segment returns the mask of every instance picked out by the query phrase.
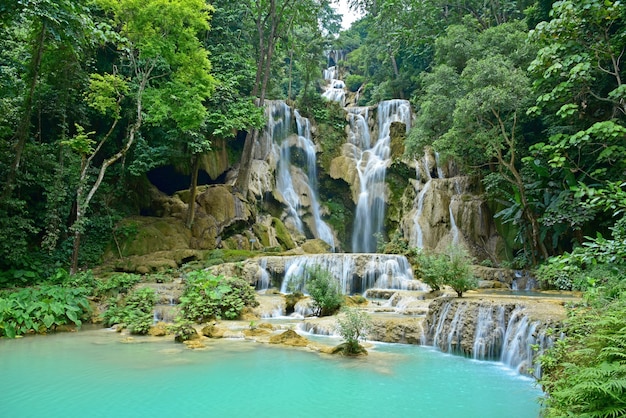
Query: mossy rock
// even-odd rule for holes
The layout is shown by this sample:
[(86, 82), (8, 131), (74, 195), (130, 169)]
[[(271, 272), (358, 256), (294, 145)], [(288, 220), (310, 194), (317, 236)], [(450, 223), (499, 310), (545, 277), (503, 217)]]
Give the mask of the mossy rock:
[(276, 218), (272, 218), (272, 225), (276, 232), (276, 237), (280, 245), (286, 250), (290, 250), (295, 248), (296, 246), (288, 230), (284, 224), (280, 219)]
[(111, 268), (116, 271), (120, 271), (139, 274), (147, 274), (177, 269), (184, 264), (196, 260), (201, 260), (205, 257), (204, 252), (196, 250), (183, 249), (168, 251), (159, 251), (139, 256), (133, 256), (111, 261), (103, 266)]
[(148, 334), (152, 336), (166, 336), (168, 332), (167, 325), (167, 324), (163, 322), (160, 322), (150, 327)]
[[(189, 245), (191, 233), (181, 220), (171, 217), (162, 218), (148, 217), (131, 217), (123, 220), (118, 226), (118, 229), (123, 228), (133, 231), (135, 233), (129, 233), (126, 239), (119, 243), (119, 250), (123, 257), (132, 256), (140, 256), (161, 251), (168, 251), (182, 249), (189, 249)], [(117, 249), (111, 248), (105, 255), (105, 260), (120, 257)]]
[(228, 330), (224, 327), (222, 327), (217, 324), (209, 324), (202, 328), (201, 331), (202, 335), (207, 337), (210, 338), (223, 338), (225, 334)]
[(405, 149), (404, 143), (406, 138), (406, 125), (401, 122), (392, 122), (390, 126), (390, 155), (392, 159), (400, 158), (404, 155)]
[(320, 239), (311, 239), (304, 242), (301, 246), (302, 250), (306, 253), (311, 254), (321, 254), (330, 252), (331, 248), (329, 244), (324, 241)]
[(260, 244), (265, 248), (270, 247), (270, 237), (268, 228), (264, 225), (258, 223), (252, 226), (252, 228), (255, 236), (260, 240)]
[(279, 344), (296, 347), (305, 347), (309, 345), (310, 341), (306, 338), (301, 336), (292, 330), (288, 330), (280, 334), (270, 337), (269, 343), (274, 344)]
[(358, 343), (356, 347), (352, 347), (349, 343), (343, 343), (331, 349), (330, 354), (339, 354), (344, 356), (353, 357), (367, 356), (368, 354), (367, 350)]

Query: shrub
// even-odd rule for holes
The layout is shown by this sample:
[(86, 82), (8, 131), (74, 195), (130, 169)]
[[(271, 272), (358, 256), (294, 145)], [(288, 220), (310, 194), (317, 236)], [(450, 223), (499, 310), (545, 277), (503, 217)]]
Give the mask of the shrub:
[(41, 333), (56, 329), (59, 325), (73, 324), (80, 326), (83, 320), (91, 311), (87, 297), (88, 291), (83, 288), (66, 288), (48, 285), (35, 288), (26, 288), (16, 292), (6, 293), (0, 297), (0, 336), (6, 336), (10, 338), (30, 332), (37, 332)]
[(176, 323), (168, 327), (168, 331), (173, 334), (176, 342), (182, 342), (190, 340), (198, 337), (197, 332), (193, 326), (193, 322), (182, 319), (177, 319)]
[(153, 289), (147, 287), (135, 291), (130, 294), (124, 299), (111, 298), (109, 302), (109, 308), (104, 312), (103, 317), (105, 324), (109, 326), (116, 324), (129, 329), (132, 334), (147, 334), (153, 323), (154, 313), (154, 308), (156, 301), (156, 296)]
[(443, 283), (453, 288), (460, 298), (465, 291), (476, 288), (478, 284), (477, 278), (475, 278), (471, 269), (471, 259), (465, 248), (458, 246), (451, 246), (445, 256), (447, 259), (447, 264)]
[(118, 273), (109, 277), (108, 279), (99, 281), (96, 286), (95, 293), (98, 296), (115, 296), (128, 293), (135, 285), (141, 281), (141, 276), (135, 274), (123, 273)]
[(305, 276), (308, 276), (308, 280), (305, 283), (305, 289), (313, 301), (313, 306), (316, 316), (326, 316), (331, 315), (338, 311), (341, 306), (343, 301), (343, 297), (339, 287), (339, 282), (330, 272), (318, 266), (306, 269)]
[(220, 276), (215, 276), (205, 271), (195, 271), (188, 274), (186, 289), (180, 299), (181, 316), (185, 319), (197, 322), (205, 322), (210, 319), (238, 319), (245, 306), (257, 306), (256, 295), (252, 286), (243, 279)]
[(451, 286), (460, 298), (468, 290), (476, 288), (478, 283), (471, 270), (471, 260), (465, 249), (459, 246), (449, 246), (445, 254), (427, 254), (419, 250), (415, 251), (411, 258), (416, 265), (415, 270), (417, 276), (419, 277), (434, 290), (438, 290), (444, 285)]
[(564, 332), (567, 337), (556, 342), (555, 346), (540, 357), (543, 373), (540, 383), (547, 394), (544, 403), (544, 416), (552, 417), (563, 416), (616, 417), (626, 415), (626, 364), (625, 360), (626, 336), (626, 300), (619, 299), (594, 309), (583, 306), (571, 310)]
[(358, 354), (363, 351), (359, 344), (359, 341), (364, 340), (366, 335), (371, 331), (372, 325), (369, 315), (365, 312), (359, 309), (343, 308), (342, 311), (343, 315), (337, 316), (337, 321), (336, 328), (339, 333), (346, 343), (346, 354)]

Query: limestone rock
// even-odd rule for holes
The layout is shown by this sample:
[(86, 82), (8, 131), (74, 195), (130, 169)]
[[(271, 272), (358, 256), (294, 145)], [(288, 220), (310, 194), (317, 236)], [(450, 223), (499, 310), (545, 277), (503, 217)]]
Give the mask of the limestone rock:
[(223, 338), (225, 333), (228, 331), (228, 328), (220, 326), (217, 324), (209, 324), (202, 328), (201, 331), (202, 335), (209, 338)]
[(158, 322), (158, 323), (150, 327), (149, 331), (149, 335), (154, 336), (163, 336), (167, 335), (167, 324), (166, 324), (162, 322)]
[(319, 254), (326, 253), (330, 252), (330, 248), (329, 244), (324, 241), (320, 239), (312, 239), (304, 242), (301, 246), (305, 253), (312, 254)]
[(271, 337), (269, 341), (272, 344), (280, 344), (289, 346), (300, 347), (305, 347), (311, 343), (307, 338), (301, 336), (292, 330), (288, 330), (282, 333)]

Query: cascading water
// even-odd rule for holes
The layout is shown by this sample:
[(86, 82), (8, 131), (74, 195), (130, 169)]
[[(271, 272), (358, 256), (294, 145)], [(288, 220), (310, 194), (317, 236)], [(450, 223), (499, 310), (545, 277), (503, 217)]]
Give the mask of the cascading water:
[(547, 327), (540, 322), (531, 320), (523, 307), (510, 304), (495, 305), (488, 303), (473, 303), (448, 300), (435, 305), (428, 319), (429, 326), (427, 335), (422, 339), (422, 344), (435, 346), (443, 351), (466, 355), (481, 360), (498, 360), (521, 373), (529, 373), (538, 378), (541, 373), (539, 366), (534, 364), (534, 359), (555, 342), (547, 331)]
[(370, 144), (368, 139), (360, 137), (363, 133), (362, 126), (358, 124), (353, 125), (360, 130), (351, 132), (351, 137), (355, 138), (353, 143), (361, 148), (356, 164), (360, 188), (357, 202), (352, 242), (352, 251), (356, 253), (360, 252), (371, 253), (376, 251), (377, 237), (383, 232), (386, 186), (385, 181), (386, 169), (390, 162), (390, 127), (393, 122), (404, 122), (407, 132), (410, 128), (411, 114), (409, 101), (396, 99), (381, 102), (378, 106), (378, 124), (379, 134), (375, 143)]
[(308, 181), (311, 213), (313, 217), (315, 230), (313, 233), (315, 237), (323, 240), (331, 246), (331, 251), (335, 251), (334, 239), (333, 234), (330, 228), (322, 219), (320, 213), (320, 207), (317, 195), (317, 172), (316, 149), (311, 137), (310, 120), (301, 116), (296, 109), (295, 113), (298, 132), (298, 142), (300, 146), (305, 152), (307, 161), (307, 175)]
[[(300, 212), (301, 208), (307, 203), (313, 220), (313, 224), (310, 229), (314, 237), (321, 239), (328, 243), (334, 252), (334, 238), (331, 230), (321, 218), (319, 202), (317, 196), (317, 188), (316, 149), (311, 137), (310, 121), (299, 114), (297, 110), (293, 111), (288, 105), (281, 101), (270, 101), (268, 105), (268, 124), (265, 132), (271, 133), (273, 142), (278, 149), (279, 156), (276, 179), (276, 188), (283, 197), (287, 210), (287, 216), (292, 219), (295, 226), (299, 232), (304, 233), (304, 227)], [(299, 168), (292, 165), (291, 159), (292, 147), (296, 146), (306, 155), (306, 172)], [(298, 192), (295, 185), (294, 174), (303, 179), (300, 189), (305, 188), (304, 192)], [(292, 134), (292, 113), (296, 120), (297, 134), (294, 142)]]
[[(371, 288), (429, 291), (429, 287), (413, 277), (412, 269), (405, 256), (390, 254), (335, 254), (304, 255), (300, 256), (266, 257), (259, 258), (259, 269), (264, 271), (258, 273), (258, 277), (271, 277), (282, 276), (280, 288), (281, 293), (289, 293), (296, 290), (302, 290), (309, 278), (309, 272), (312, 267), (318, 266), (330, 272), (332, 276), (338, 279), (342, 292), (346, 294), (360, 294)], [(263, 283), (269, 286), (269, 281), (257, 282), (257, 289), (263, 290)]]

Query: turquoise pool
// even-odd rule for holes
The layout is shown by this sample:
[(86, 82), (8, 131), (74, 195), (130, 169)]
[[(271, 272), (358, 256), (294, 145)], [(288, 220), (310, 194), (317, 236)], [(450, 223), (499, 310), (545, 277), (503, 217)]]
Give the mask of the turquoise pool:
[(540, 391), (531, 378), (521, 376), (497, 362), (483, 362), (445, 354), (426, 347), (377, 343), (366, 358), (350, 359), (238, 340), (209, 340), (207, 350), (193, 351), (168, 340), (152, 338), (135, 338), (132, 343), (122, 343), (122, 336), (105, 328), (71, 333), (0, 341), (0, 416), (8, 418), (37, 417), (53, 418), (88, 417), (434, 417), (526, 418), (538, 416)]

